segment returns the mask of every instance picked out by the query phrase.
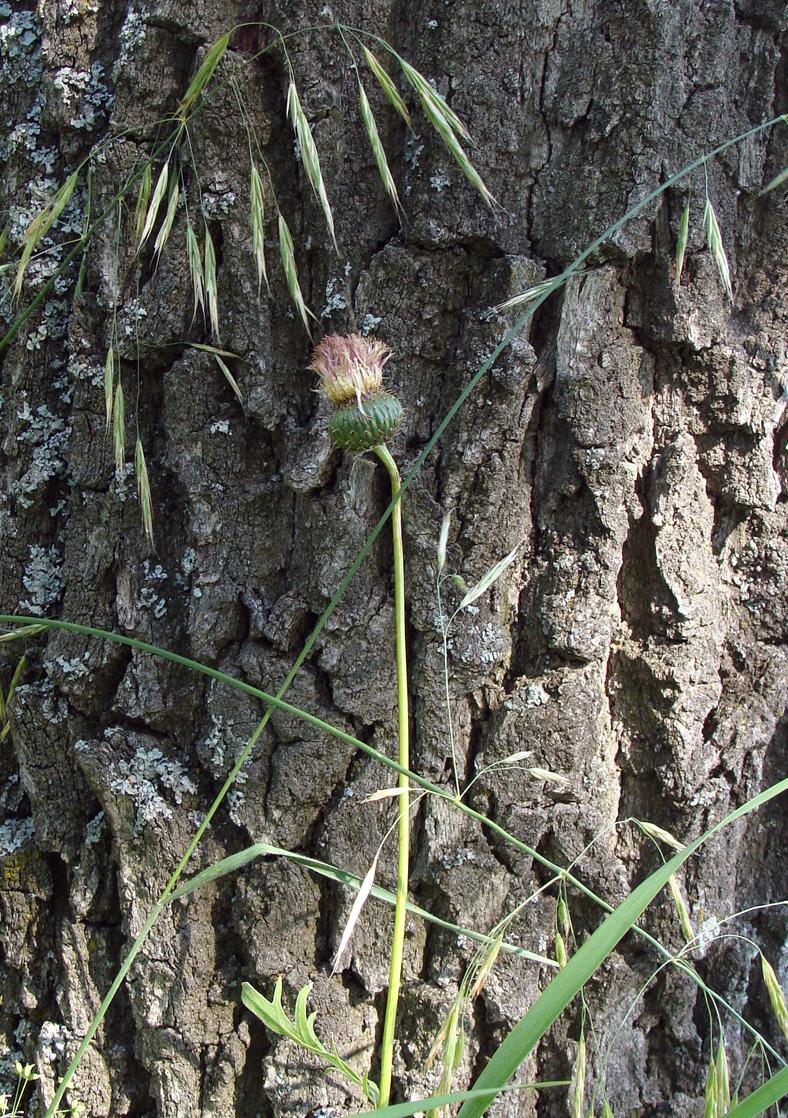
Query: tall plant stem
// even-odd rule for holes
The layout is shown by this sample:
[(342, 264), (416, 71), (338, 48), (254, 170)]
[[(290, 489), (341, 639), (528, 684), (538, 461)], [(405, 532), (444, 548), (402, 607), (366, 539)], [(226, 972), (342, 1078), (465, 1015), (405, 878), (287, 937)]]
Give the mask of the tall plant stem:
[[(407, 913), (409, 863), (409, 782), (407, 774), (400, 771), (398, 779), (398, 853), (395, 909), (390, 958), (389, 983), (381, 1045), (379, 1083), (379, 1107), (387, 1106), (390, 1098), (394, 1040), (402, 971)], [(401, 501), (397, 500), (401, 482), (397, 465), (385, 445), (375, 447), (376, 454), (389, 473), (393, 501), (392, 528), (394, 567), (395, 629), (398, 717), (398, 762), (402, 769), (409, 769), (409, 723), (405, 615), (405, 581), (401, 505)]]

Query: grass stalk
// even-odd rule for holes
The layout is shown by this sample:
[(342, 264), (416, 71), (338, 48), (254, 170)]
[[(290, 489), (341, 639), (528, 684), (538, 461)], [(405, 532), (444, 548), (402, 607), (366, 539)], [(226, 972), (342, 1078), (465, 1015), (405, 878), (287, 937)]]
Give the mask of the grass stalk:
[(390, 959), (389, 983), (381, 1045), (379, 1084), (379, 1106), (388, 1106), (390, 1096), (396, 1019), (401, 982), (407, 914), (409, 859), (409, 777), (409, 718), (405, 618), (405, 580), (401, 504), (397, 499), (401, 484), (398, 468), (386, 446), (378, 445), (374, 451), (388, 471), (394, 503), (392, 514), (392, 534), (394, 569), (395, 629), (398, 724), (398, 762), (401, 767), (398, 776), (398, 788), (403, 790), (398, 799), (398, 851), (395, 910)]

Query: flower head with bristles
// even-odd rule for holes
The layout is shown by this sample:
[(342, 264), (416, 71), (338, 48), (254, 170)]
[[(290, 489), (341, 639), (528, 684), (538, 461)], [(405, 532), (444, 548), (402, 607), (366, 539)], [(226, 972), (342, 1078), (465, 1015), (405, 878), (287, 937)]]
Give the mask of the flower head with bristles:
[(324, 337), (316, 347), (309, 368), (318, 374), (321, 389), (336, 408), (355, 401), (361, 405), (364, 399), (375, 395), (382, 389), (382, 368), (391, 355), (390, 347), (378, 340), (366, 338), (358, 334), (351, 334), (346, 336), (330, 335)]
[(318, 374), (321, 389), (332, 403), (334, 410), (328, 425), (328, 431), (332, 441), (346, 451), (359, 452), (379, 446), (396, 430), (402, 419), (402, 407), (398, 399), (382, 389), (382, 368), (391, 355), (391, 350), (385, 343), (356, 334), (346, 336), (330, 335), (322, 339), (315, 349), (309, 368)]

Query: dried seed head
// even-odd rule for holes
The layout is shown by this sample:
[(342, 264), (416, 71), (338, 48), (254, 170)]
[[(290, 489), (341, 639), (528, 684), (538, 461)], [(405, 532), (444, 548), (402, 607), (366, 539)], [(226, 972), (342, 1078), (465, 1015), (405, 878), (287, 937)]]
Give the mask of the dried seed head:
[(382, 342), (355, 334), (345, 336), (333, 335), (325, 336), (315, 348), (312, 361), (308, 367), (320, 377), (320, 388), (336, 408), (356, 401), (363, 409), (363, 401), (379, 393), (382, 387), (382, 369), (391, 354), (389, 347)]

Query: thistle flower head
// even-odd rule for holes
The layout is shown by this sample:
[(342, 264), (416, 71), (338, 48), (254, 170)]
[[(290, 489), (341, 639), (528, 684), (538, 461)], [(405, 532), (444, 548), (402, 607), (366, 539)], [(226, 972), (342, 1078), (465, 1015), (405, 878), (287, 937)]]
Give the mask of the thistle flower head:
[(346, 451), (361, 452), (383, 444), (398, 428), (403, 416), (402, 406), (396, 397), (382, 390), (382, 370), (392, 351), (385, 343), (356, 334), (346, 336), (328, 335), (315, 348), (309, 368), (318, 374), (321, 389), (332, 403), (334, 410), (328, 424), (328, 433), (333, 442)]
[(309, 368), (318, 374), (320, 387), (335, 407), (341, 407), (355, 400), (361, 406), (365, 398), (370, 398), (382, 390), (382, 369), (392, 352), (385, 343), (356, 334), (346, 336), (330, 335), (323, 338), (316, 347)]

